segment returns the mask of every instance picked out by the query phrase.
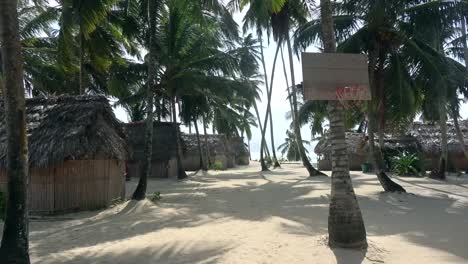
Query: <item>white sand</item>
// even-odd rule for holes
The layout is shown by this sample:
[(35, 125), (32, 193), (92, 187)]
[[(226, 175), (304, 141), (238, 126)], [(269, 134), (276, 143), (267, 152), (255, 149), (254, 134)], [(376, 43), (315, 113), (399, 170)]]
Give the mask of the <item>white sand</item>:
[[(149, 181), (149, 192), (161, 191), (163, 199), (156, 205), (149, 201), (124, 203), (108, 210), (64, 215), (48, 221), (32, 221), (31, 226), (31, 256), (33, 263), (112, 263), (188, 263), (287, 263), (341, 263), (345, 264), (362, 263), (468, 263), (468, 177), (452, 177), (446, 182), (420, 178), (399, 178), (399, 182), (412, 194), (383, 194), (374, 175), (353, 174), (354, 185), (364, 217), (368, 234), (369, 246), (368, 251), (332, 250), (326, 246), (327, 222), (330, 178), (307, 179), (305, 169), (297, 165), (287, 165), (281, 169), (265, 174), (265, 179), (260, 175), (258, 165), (254, 165), (223, 172), (192, 176), (189, 181), (155, 180)], [(128, 184), (129, 195), (136, 185), (136, 179)]]

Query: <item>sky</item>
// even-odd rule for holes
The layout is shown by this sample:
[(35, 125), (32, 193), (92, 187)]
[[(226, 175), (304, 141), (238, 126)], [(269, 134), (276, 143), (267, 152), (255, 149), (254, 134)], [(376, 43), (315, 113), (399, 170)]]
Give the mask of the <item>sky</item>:
[[(289, 129), (291, 121), (286, 119), (286, 113), (291, 110), (287, 98), (286, 81), (281, 61), (279, 56), (276, 68), (273, 84), (273, 90), (271, 106), (273, 119), (275, 144), (276, 148), (285, 141), (286, 131)], [(272, 40), (268, 41), (264, 39), (264, 44), (265, 48), (264, 52), (268, 77), (270, 83), (271, 73), (276, 47), (276, 43)], [(258, 159), (261, 139), (261, 134), (258, 128), (253, 127), (252, 130), (253, 137), (250, 143), (252, 159)], [(265, 117), (265, 112), (267, 104), (266, 91), (264, 86), (261, 86), (262, 94), (262, 101), (258, 103), (262, 124)], [(298, 57), (294, 55), (294, 70), (296, 83), (302, 82), (302, 66)], [(307, 140), (312, 141), (311, 128), (307, 125), (301, 128), (303, 140)], [(309, 156), (314, 163), (317, 158), (313, 151), (317, 141), (313, 141), (309, 146), (305, 146), (309, 152)], [(121, 108), (116, 108), (115, 113), (118, 118), (123, 121), (128, 121), (125, 111)], [(464, 120), (468, 117), (468, 105), (463, 103), (460, 114)], [(233, 15), (241, 30), (242, 22), (243, 14), (238, 13)], [(287, 52), (285, 48), (284, 53), (289, 82), (291, 82)], [(268, 128), (266, 134), (267, 142), (271, 152), (270, 128)], [(306, 52), (318, 52), (317, 47), (309, 47)], [(185, 127), (180, 127), (183, 132), (190, 131)], [(281, 157), (281, 153), (277, 151), (278, 158)], [(252, 108), (251, 113), (256, 114)], [(247, 34), (252, 32), (245, 32)]]

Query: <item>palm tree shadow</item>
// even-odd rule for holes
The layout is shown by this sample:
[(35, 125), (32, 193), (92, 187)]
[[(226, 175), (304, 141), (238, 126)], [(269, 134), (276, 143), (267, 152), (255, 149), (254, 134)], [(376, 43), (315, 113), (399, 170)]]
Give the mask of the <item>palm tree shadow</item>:
[(332, 251), (336, 259), (337, 264), (361, 264), (366, 257), (367, 249), (357, 250), (347, 249), (335, 248), (331, 248)]

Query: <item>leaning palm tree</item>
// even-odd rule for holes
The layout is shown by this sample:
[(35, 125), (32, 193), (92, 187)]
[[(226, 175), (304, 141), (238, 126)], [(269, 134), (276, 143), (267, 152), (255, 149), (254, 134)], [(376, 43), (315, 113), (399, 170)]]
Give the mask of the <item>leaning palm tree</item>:
[(308, 158), (305, 152), (305, 148), (302, 144), (302, 138), (298, 116), (298, 103), (297, 94), (295, 90), (295, 78), (293, 56), (290, 38), (290, 31), (295, 25), (300, 25), (305, 23), (308, 12), (307, 4), (299, 0), (288, 0), (278, 13), (273, 13), (271, 16), (271, 22), (274, 39), (278, 42), (278, 45), (286, 42), (290, 67), (290, 74), (292, 86), (291, 96), (293, 111), (292, 116), (293, 114), (294, 133), (297, 139), (296, 140), (303, 164), (309, 172), (309, 176), (317, 176), (324, 175), (323, 173), (313, 167)]
[[(268, 121), (270, 121), (270, 133), (272, 149), (274, 168), (281, 167), (277, 159), (276, 155), (274, 139), (274, 131), (273, 118), (271, 112), (271, 102), (273, 82), (269, 82), (266, 67), (263, 44), (263, 31), (267, 30), (267, 37), (269, 37), (271, 29), (270, 28), (270, 17), (273, 12), (279, 12), (283, 5), (285, 4), (286, 0), (270, 0), (266, 1), (262, 0), (252, 0), (246, 1), (232, 0), (229, 5), (235, 10), (239, 10), (241, 11), (248, 5), (248, 9), (244, 18), (244, 32), (249, 28), (255, 28), (256, 30), (260, 45), (260, 60), (262, 64), (265, 88), (267, 93), (267, 106), (264, 123), (263, 127), (259, 119), (259, 125), (261, 132), (261, 143), (260, 160), (262, 171), (268, 170), (266, 165), (264, 156), (268, 147), (265, 140), (266, 129)], [(274, 69), (273, 67), (272, 74), (272, 81), (273, 79)], [(276, 62), (276, 55), (275, 56), (275, 60)], [(273, 65), (275, 68), (275, 63)]]
[(145, 147), (144, 149), (145, 157), (142, 163), (140, 173), (140, 178), (136, 189), (132, 196), (132, 199), (139, 200), (146, 199), (147, 179), (151, 174), (152, 168), (153, 131), (154, 127), (153, 122), (153, 118), (154, 90), (156, 89), (157, 79), (158, 64), (157, 57), (158, 48), (157, 45), (157, 33), (158, 13), (160, 10), (160, 1), (150, 0), (147, 3), (147, 16), (149, 23), (148, 32), (149, 38), (148, 47), (149, 45), (148, 62), (148, 76), (146, 92), (146, 104)]
[(3, 102), (6, 113), (6, 119), (5, 119), (7, 134), (7, 164), (6, 173), (8, 180), (8, 197), (6, 203), (6, 213), (2, 239), (0, 247), (0, 258), (2, 262), (27, 264), (30, 263), (29, 254), (28, 223), (28, 193), (27, 188), (29, 163), (28, 162), (28, 150), (26, 126), (25, 91), (23, 81), (23, 67), (22, 54), (20, 42), (18, 17), (17, 10), (17, 0), (0, 1), (0, 39), (2, 50), (2, 72), (6, 73), (0, 80), (4, 89), (2, 89), (5, 93)]
[[(329, 110), (330, 130), (332, 153), (332, 178), (330, 204), (328, 222), (329, 244), (331, 247), (360, 248), (367, 247), (366, 232), (362, 216), (357, 199), (355, 195), (349, 171), (348, 154), (346, 148), (343, 148), (346, 144), (344, 118), (344, 107), (337, 101), (331, 101), (329, 104)], [(320, 0), (321, 13), (322, 37), (323, 48), (324, 52), (331, 53), (336, 52), (336, 44), (332, 13), (332, 6), (330, 0)]]

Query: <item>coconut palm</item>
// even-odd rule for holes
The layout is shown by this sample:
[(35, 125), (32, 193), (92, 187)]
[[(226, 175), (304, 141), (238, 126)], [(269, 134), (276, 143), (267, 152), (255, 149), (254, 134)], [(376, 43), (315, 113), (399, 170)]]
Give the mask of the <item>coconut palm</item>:
[[(267, 35), (269, 38), (271, 29), (270, 24), (270, 17), (272, 13), (279, 12), (287, 0), (270, 0), (266, 1), (254, 0), (243, 1), (237, 0), (232, 0), (229, 4), (233, 10), (242, 10), (248, 5), (248, 9), (244, 18), (244, 31), (250, 28), (255, 28), (256, 30), (260, 45), (260, 58), (263, 68), (264, 82), (267, 94), (267, 106), (264, 123), (263, 127), (259, 119), (259, 126), (262, 127), (261, 132), (261, 145), (260, 158), (261, 166), (263, 171), (268, 170), (265, 161), (264, 155), (268, 148), (265, 139), (266, 130), (268, 119), (270, 122), (270, 132), (274, 165), (275, 168), (280, 167), (280, 165), (277, 159), (275, 150), (274, 139), (273, 119), (271, 114), (271, 110), (272, 82), (269, 82), (266, 67), (263, 49), (263, 30), (267, 30)], [(272, 71), (272, 76), (274, 73), (274, 68)], [(268, 152), (266, 156), (270, 156)]]
[(198, 127), (198, 123), (202, 116), (204, 112), (209, 112), (209, 106), (205, 95), (199, 94), (201, 95), (189, 95), (181, 96), (182, 107), (180, 114), (182, 120), (186, 125), (193, 122), (195, 129), (197, 140), (197, 144), (199, 153), (199, 157), (200, 167), (201, 168), (206, 171), (208, 168), (207, 159), (204, 155), (201, 145), (200, 132)]
[[(357, 199), (355, 195), (350, 176), (349, 171), (348, 155), (346, 147), (345, 128), (344, 123), (344, 107), (337, 101), (330, 101), (329, 107), (330, 133), (332, 153), (332, 181), (328, 223), (329, 245), (333, 247), (358, 248), (367, 247), (366, 232), (363, 220)], [(332, 6), (330, 0), (320, 0), (321, 18), (323, 51), (329, 53), (336, 52), (335, 32), (333, 27)]]
[[(428, 2), (409, 8), (408, 12), (410, 22), (415, 25), (415, 34), (421, 42), (422, 49), (427, 50), (428, 55), (433, 62), (436, 73), (423, 68), (419, 73), (418, 80), (428, 80), (433, 81), (432, 85), (424, 85), (424, 81), (422, 81), (424, 92), (427, 98), (436, 99), (431, 101), (426, 99), (422, 102), (424, 106), (423, 110), (427, 110), (431, 106), (435, 108), (437, 113), (438, 119), (441, 129), (441, 156), (439, 167), (433, 170), (431, 176), (439, 178), (445, 178), (445, 171), (448, 165), (447, 130), (447, 113), (451, 111), (451, 115), (457, 117), (459, 114), (452, 112), (458, 108), (454, 104), (458, 104), (458, 94), (466, 94), (467, 79), (462, 76), (466, 73), (466, 68), (454, 60), (446, 56), (455, 48), (453, 39), (459, 37), (463, 39), (464, 33), (459, 34), (456, 27), (460, 18), (462, 21), (465, 15), (464, 10), (468, 10), (468, 2), (462, 2), (458, 3), (449, 1), (450, 2)], [(430, 116), (426, 111), (423, 116)], [(437, 105), (433, 104), (437, 101)], [(455, 122), (457, 126), (459, 122)]]
[[(245, 123), (243, 118), (246, 113), (244, 106), (246, 102), (251, 102), (255, 95), (242, 79), (237, 78), (240, 72), (239, 51), (232, 43), (237, 42), (237, 37), (219, 30), (225, 18), (205, 14), (202, 18), (193, 16), (191, 9), (192, 1), (167, 1), (164, 20), (161, 25), (160, 50), (159, 61), (161, 66), (160, 81), (159, 85), (165, 95), (172, 99), (172, 108), (173, 122), (177, 122), (177, 118), (175, 106), (176, 101), (180, 103), (183, 111), (184, 98), (191, 96), (200, 97), (200, 110), (197, 114), (197, 118), (205, 119), (209, 116), (213, 121), (213, 127), (220, 132), (225, 133), (228, 137), (232, 135), (238, 136), (243, 129), (237, 129)], [(185, 172), (180, 161), (178, 168), (179, 178), (184, 178)], [(205, 107), (209, 105), (209, 112)]]
[(297, 0), (288, 0), (279, 12), (271, 16), (271, 20), (273, 35), (274, 39), (280, 44), (285, 40), (288, 53), (290, 68), (290, 74), (293, 90), (291, 91), (291, 95), (293, 110), (293, 116), (294, 132), (297, 138), (296, 142), (300, 151), (302, 162), (309, 172), (309, 176), (314, 176), (325, 175), (313, 167), (308, 158), (305, 152), (305, 148), (302, 144), (302, 137), (298, 120), (298, 105), (297, 94), (295, 90), (295, 80), (293, 56), (290, 39), (290, 30), (296, 25), (300, 25), (306, 22), (306, 18), (308, 15), (309, 11), (305, 2)]
[(0, 82), (3, 82), (4, 90), (6, 118), (5, 122), (7, 131), (7, 164), (6, 173), (8, 180), (8, 194), (6, 204), (6, 213), (2, 238), (0, 248), (0, 259), (7, 263), (30, 263), (28, 249), (29, 251), (28, 228), (28, 194), (27, 190), (28, 174), (28, 148), (26, 131), (25, 91), (23, 81), (23, 68), (22, 53), (19, 32), (19, 24), (17, 10), (17, 1), (13, 0), (9, 0), (0, 2), (0, 40), (2, 48), (2, 65), (4, 76)]
[[(294, 134), (294, 133), (287, 129), (286, 133), (287, 137), (285, 138), (285, 142), (278, 147), (278, 149), (284, 157), (285, 153), (286, 154), (286, 158), (290, 161), (299, 161), (300, 159), (300, 154), (297, 146), (298, 146), (296, 142), (295, 143), (296, 138)], [(310, 145), (310, 141), (303, 140), (303, 145)], [(308, 153), (308, 150), (306, 150), (306, 153)]]
[(154, 130), (153, 121), (153, 110), (154, 98), (157, 81), (157, 75), (158, 67), (157, 54), (158, 50), (157, 43), (157, 33), (158, 13), (160, 10), (161, 2), (158, 0), (149, 0), (147, 3), (147, 21), (149, 22), (148, 33), (149, 38), (148, 45), (149, 49), (147, 65), (148, 65), (148, 69), (146, 93), (146, 104), (145, 147), (144, 149), (145, 157), (142, 162), (139, 181), (136, 189), (131, 198), (137, 200), (142, 200), (146, 197), (147, 179), (150, 175), (152, 170), (153, 128)]

